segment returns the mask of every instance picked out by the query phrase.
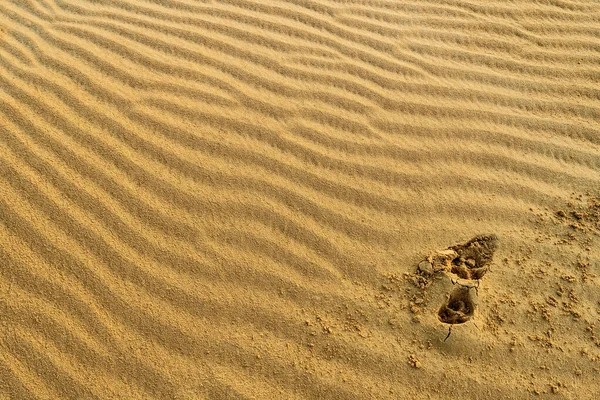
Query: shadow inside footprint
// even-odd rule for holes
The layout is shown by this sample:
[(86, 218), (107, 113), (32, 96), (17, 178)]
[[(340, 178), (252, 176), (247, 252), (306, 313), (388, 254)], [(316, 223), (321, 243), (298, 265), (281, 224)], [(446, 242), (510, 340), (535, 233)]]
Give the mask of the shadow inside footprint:
[(493, 234), (489, 235), (480, 235), (463, 244), (450, 247), (450, 249), (456, 252), (458, 256), (453, 259), (451, 265), (451, 272), (457, 275), (460, 279), (479, 280), (485, 275), (491, 262), (497, 246), (498, 237)]
[(438, 318), (441, 322), (452, 325), (465, 323), (473, 317), (476, 305), (475, 299), (469, 287), (463, 286), (456, 286), (448, 297), (446, 301), (441, 307), (438, 312)]

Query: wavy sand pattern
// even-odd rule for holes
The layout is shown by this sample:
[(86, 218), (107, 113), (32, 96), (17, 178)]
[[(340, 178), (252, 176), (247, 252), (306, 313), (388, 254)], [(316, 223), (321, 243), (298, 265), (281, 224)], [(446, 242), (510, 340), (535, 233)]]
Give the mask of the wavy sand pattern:
[[(0, 395), (16, 399), (440, 399), (598, 398), (600, 393), (600, 3), (596, 1), (351, 0), (5, 0), (0, 3)], [(436, 315), (453, 283), (439, 275), (431, 286), (414, 271), (424, 256), (482, 233), (498, 234), (498, 249), (478, 293), (478, 312), (443, 342), (447, 328)]]

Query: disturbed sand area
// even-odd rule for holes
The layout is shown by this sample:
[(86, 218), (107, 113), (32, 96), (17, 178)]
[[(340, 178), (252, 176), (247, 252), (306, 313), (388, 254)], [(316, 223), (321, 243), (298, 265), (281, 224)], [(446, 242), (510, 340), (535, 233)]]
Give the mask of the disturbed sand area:
[[(5, 0), (0, 2), (0, 398), (29, 399), (445, 399), (590, 399), (600, 397), (600, 31), (599, 1), (333, 0)], [(487, 258), (465, 250), (468, 241), (483, 234), (494, 239)]]

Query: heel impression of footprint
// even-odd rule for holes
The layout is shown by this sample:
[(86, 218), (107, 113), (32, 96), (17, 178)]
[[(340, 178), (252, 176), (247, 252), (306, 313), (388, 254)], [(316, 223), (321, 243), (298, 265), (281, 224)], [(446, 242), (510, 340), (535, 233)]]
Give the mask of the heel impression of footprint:
[(494, 253), (497, 247), (498, 237), (494, 234), (477, 235), (466, 243), (453, 246), (441, 251), (436, 252), (428, 257), (418, 265), (418, 274), (428, 277), (442, 273), (449, 275), (454, 286), (453, 290), (447, 295), (445, 301), (438, 310), (437, 317), (440, 322), (449, 325), (448, 334), (444, 340), (448, 339), (452, 331), (452, 327), (457, 324), (462, 324), (472, 319), (476, 308), (478, 289), (480, 281), (487, 272), (492, 261)]

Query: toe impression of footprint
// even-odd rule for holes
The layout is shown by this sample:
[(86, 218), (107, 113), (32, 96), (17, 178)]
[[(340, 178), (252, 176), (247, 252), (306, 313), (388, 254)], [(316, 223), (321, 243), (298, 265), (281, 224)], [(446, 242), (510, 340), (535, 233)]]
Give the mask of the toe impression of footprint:
[[(438, 312), (438, 320), (449, 325), (449, 330), (444, 342), (450, 336), (453, 325), (462, 324), (470, 320), (474, 315), (477, 302), (477, 290), (480, 281), (487, 272), (497, 246), (498, 237), (493, 234), (488, 234), (477, 236), (465, 243), (452, 246), (444, 250), (436, 252), (428, 257), (418, 265), (418, 271), (421, 275), (430, 276), (440, 273), (449, 274), (453, 283), (458, 284), (446, 297)], [(451, 278), (456, 276), (456, 280)]]

